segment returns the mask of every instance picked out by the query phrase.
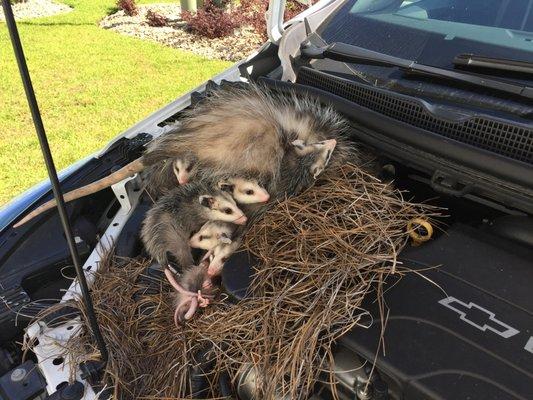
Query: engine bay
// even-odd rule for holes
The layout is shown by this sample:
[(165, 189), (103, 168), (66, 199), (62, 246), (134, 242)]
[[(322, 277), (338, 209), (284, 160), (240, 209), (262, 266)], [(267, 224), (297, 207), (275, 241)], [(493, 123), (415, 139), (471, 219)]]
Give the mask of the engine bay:
[[(365, 151), (376, 159), (375, 173), (382, 180), (389, 181), (416, 201), (427, 202), (447, 209), (448, 217), (442, 220), (432, 241), (419, 247), (408, 247), (401, 255), (402, 264), (414, 270), (398, 281), (392, 277), (387, 282), (385, 296), (386, 307), (385, 330), (380, 318), (384, 308), (369, 297), (365, 306), (369, 313), (368, 329), (358, 329), (345, 335), (335, 348), (335, 366), (338, 394), (344, 399), (456, 399), (468, 393), (471, 399), (528, 399), (532, 383), (533, 327), (532, 292), (533, 228), (531, 216), (520, 210), (436, 190), (430, 174), (365, 142)], [(2, 328), (0, 335), (0, 397), (8, 399), (33, 399), (43, 395), (45, 388), (79, 390), (52, 373), (41, 375), (34, 365), (48, 357), (45, 353), (23, 355), (20, 345), (27, 323), (41, 311), (68, 295), (75, 296), (71, 285), (74, 274), (57, 213), (49, 211), (22, 229), (5, 228), (0, 237), (0, 321)], [(68, 207), (84, 269), (89, 271), (99, 263), (98, 253), (112, 242), (117, 255), (127, 257), (145, 255), (139, 236), (140, 226), (153, 200), (142, 191), (142, 178), (138, 176), (117, 186), (70, 203)], [(130, 138), (125, 138), (107, 150), (104, 157), (96, 159), (63, 182), (65, 190), (82, 185), (121, 167), (138, 156), (153, 136), (148, 129)], [(247, 254), (237, 253), (228, 262), (221, 277), (225, 291), (235, 301), (246, 295), (254, 263)], [(182, 110), (157, 122), (157, 127), (164, 128), (179, 120)], [(318, 384), (314, 399), (331, 398), (328, 386)], [(245, 390), (249, 373), (238, 388), (239, 399), (251, 398)], [(192, 104), (218, 85), (209, 82), (207, 91), (191, 94)], [(48, 363), (64, 369), (62, 358), (52, 357)], [(61, 321), (71, 321), (72, 316), (54, 316)], [(38, 336), (40, 327), (33, 326), (29, 333)], [(68, 323), (57, 329), (68, 329)]]

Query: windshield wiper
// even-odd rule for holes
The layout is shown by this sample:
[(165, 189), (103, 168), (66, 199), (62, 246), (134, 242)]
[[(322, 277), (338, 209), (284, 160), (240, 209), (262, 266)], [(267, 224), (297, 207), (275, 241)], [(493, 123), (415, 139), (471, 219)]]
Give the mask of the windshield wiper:
[(459, 54), (454, 58), (453, 63), (455, 66), (478, 68), (485, 68), (501, 70), (511, 72), (518, 72), (533, 75), (533, 63), (531, 62), (488, 57), (472, 54)]
[(362, 47), (345, 44), (345, 43), (336, 42), (322, 47), (315, 46), (308, 44), (303, 44), (301, 50), (301, 56), (313, 59), (331, 59), (337, 61), (389, 67), (398, 67), (407, 74), (420, 76), (435, 77), (463, 83), (504, 93), (511, 94), (529, 99), (533, 99), (533, 88), (528, 86), (505, 82), (468, 73), (453, 71), (447, 69), (420, 64), (415, 61), (392, 56), (366, 49)]

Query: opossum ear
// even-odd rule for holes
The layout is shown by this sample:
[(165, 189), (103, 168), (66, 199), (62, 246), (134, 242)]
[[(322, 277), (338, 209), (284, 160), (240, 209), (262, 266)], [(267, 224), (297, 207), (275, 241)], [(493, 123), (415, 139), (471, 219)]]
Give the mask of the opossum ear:
[(307, 145), (300, 139), (299, 139), (292, 142), (291, 143), (294, 147), (294, 149), (297, 155), (302, 156), (311, 153), (314, 149), (315, 148), (311, 145)]
[(207, 195), (201, 195), (203, 196), (199, 196), (199, 201), (202, 206), (212, 209), (215, 203), (215, 199), (213, 196)]
[(311, 171), (314, 179), (318, 179), (316, 178), (323, 172), (324, 168), (319, 166), (314, 166)]
[(305, 145), (303, 141), (304, 140), (298, 139), (293, 141), (290, 143), (296, 147), (303, 148)]
[(232, 241), (225, 232), (224, 232), (220, 234), (219, 239), (220, 242), (226, 244), (231, 244), (232, 242)]
[(218, 188), (224, 191), (231, 193), (233, 193), (233, 192), (235, 185), (227, 181), (219, 181), (218, 184)]

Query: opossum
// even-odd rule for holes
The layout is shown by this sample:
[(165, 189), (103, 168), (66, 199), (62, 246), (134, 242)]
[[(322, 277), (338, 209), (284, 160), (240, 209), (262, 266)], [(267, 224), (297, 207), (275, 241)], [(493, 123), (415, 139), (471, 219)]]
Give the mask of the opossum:
[(187, 267), (181, 276), (178, 282), (169, 268), (165, 268), (165, 274), (167, 278), (176, 291), (174, 321), (177, 326), (192, 318), (198, 307), (206, 307), (215, 296), (217, 292), (217, 288), (213, 283), (207, 273), (207, 264), (203, 263), (199, 265)]
[(228, 88), (218, 91), (194, 109), (189, 111), (176, 129), (157, 139), (149, 147), (143, 159), (147, 165), (155, 164), (186, 151), (192, 152), (198, 161), (197, 173), (203, 177), (207, 175), (220, 175), (224, 173), (240, 176), (251, 174), (262, 181), (276, 180), (280, 172), (281, 162), (288, 144), (295, 140), (300, 140), (304, 143), (312, 143), (327, 139), (342, 139), (348, 124), (332, 108), (323, 106), (316, 100), (306, 97), (277, 94), (266, 88), (255, 85), (249, 85), (245, 88)]
[(224, 264), (235, 251), (240, 247), (242, 239), (238, 238), (228, 243), (226, 242), (221, 242), (204, 256), (204, 260), (209, 260), (209, 266), (207, 270), (207, 275), (211, 278), (220, 275), (222, 271)]
[(236, 177), (231, 177), (224, 180), (220, 180), (218, 183), (219, 188), (230, 193), (237, 203), (246, 205), (249, 204), (266, 203), (270, 198), (270, 194), (253, 178), (249, 179)]
[(189, 241), (189, 245), (193, 248), (197, 248), (207, 250), (211, 250), (220, 244), (224, 243), (228, 244), (232, 242), (231, 238), (236, 226), (234, 224), (221, 221), (208, 221), (201, 227), (199, 231), (192, 236)]
[[(338, 143), (336, 153), (335, 162), (343, 162), (350, 148), (344, 136), (347, 126), (346, 121), (330, 107), (322, 106), (318, 101), (311, 98), (276, 94), (269, 90), (255, 85), (249, 85), (244, 89), (235, 89), (227, 88), (216, 92), (197, 107), (189, 111), (179, 125), (171, 131), (157, 139), (150, 145), (143, 156), (114, 173), (98, 181), (65, 194), (65, 201), (70, 201), (93, 193), (120, 181), (148, 167), (154, 167), (177, 157), (191, 156), (195, 161), (194, 175), (198, 175), (198, 180), (208, 177), (228, 175), (254, 177), (264, 184), (268, 192), (274, 189), (280, 174), (282, 161), (289, 144), (295, 140), (301, 140), (304, 144), (317, 142), (328, 139), (336, 139)], [(14, 226), (19, 226), (42, 212), (55, 206), (55, 201), (51, 200), (30, 213)], [(157, 192), (167, 190), (168, 172), (163, 179), (163, 188), (154, 173), (148, 186)]]
[(196, 163), (192, 155), (184, 155), (176, 158), (166, 160), (158, 164), (153, 165), (147, 168), (144, 173), (144, 180), (146, 183), (146, 190), (148, 193), (154, 200), (160, 197), (177, 186), (187, 184), (195, 173)]
[[(243, 209), (249, 219), (251, 224), (265, 212), (269, 207), (276, 202), (295, 195), (312, 186), (317, 178), (329, 164), (338, 142), (335, 139), (327, 140), (308, 144), (304, 144), (299, 140), (293, 141), (285, 153), (281, 167), (281, 172), (278, 178), (271, 186), (270, 195), (271, 200), (268, 205), (257, 204)], [(243, 227), (236, 230), (235, 237), (242, 237), (247, 228)]]
[[(333, 139), (316, 143), (304, 144), (298, 140), (293, 142), (293, 150), (286, 153), (282, 168), (282, 172), (277, 186), (279, 190), (271, 196), (277, 201), (296, 194), (310, 187), (327, 166), (337, 142)], [(214, 247), (215, 241), (210, 241), (209, 246), (201, 247), (210, 251), (203, 258), (209, 260), (208, 276), (218, 276), (227, 260), (239, 247), (249, 226), (243, 227), (235, 227), (235, 231), (231, 240), (219, 240)], [(200, 236), (195, 236), (194, 244), (199, 244), (201, 235), (212, 237), (210, 232), (223, 231), (224, 227), (216, 222), (199, 231)], [(253, 214), (249, 216), (251, 224), (267, 210), (268, 206), (255, 209)]]
[(159, 200), (148, 212), (143, 223), (141, 234), (141, 238), (148, 253), (157, 260), (160, 264), (165, 266), (170, 263), (168, 252), (180, 268), (187, 267), (193, 264), (193, 258), (188, 243), (191, 234), (195, 232), (206, 222), (210, 220), (218, 220), (242, 225), (246, 223), (247, 218), (237, 206), (234, 199), (226, 192), (207, 184), (196, 182), (173, 189)]
[(293, 196), (312, 186), (314, 182), (329, 164), (333, 153), (337, 145), (335, 138), (314, 143), (305, 144), (298, 140), (292, 142), (293, 151), (288, 152), (284, 158), (281, 172), (279, 180), (277, 184), (277, 190), (272, 196), (277, 199)]

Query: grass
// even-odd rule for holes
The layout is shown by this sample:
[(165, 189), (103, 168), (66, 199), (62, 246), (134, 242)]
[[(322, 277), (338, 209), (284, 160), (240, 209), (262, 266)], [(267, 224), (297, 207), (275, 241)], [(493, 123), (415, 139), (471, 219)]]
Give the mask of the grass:
[[(191, 53), (170, 48), (154, 43), (124, 36), (98, 27), (99, 20), (114, 10), (114, 0), (65, 0), (74, 10), (67, 14), (18, 22), (19, 31), (25, 51), (29, 69), (56, 165), (60, 169), (101, 148), (112, 138), (147, 115), (229, 66), (228, 62), (207, 60)], [(0, 22), (0, 206), (47, 176), (19, 75), (5, 23)], [(153, 0), (141, 2), (160, 2), (163, 0)]]

